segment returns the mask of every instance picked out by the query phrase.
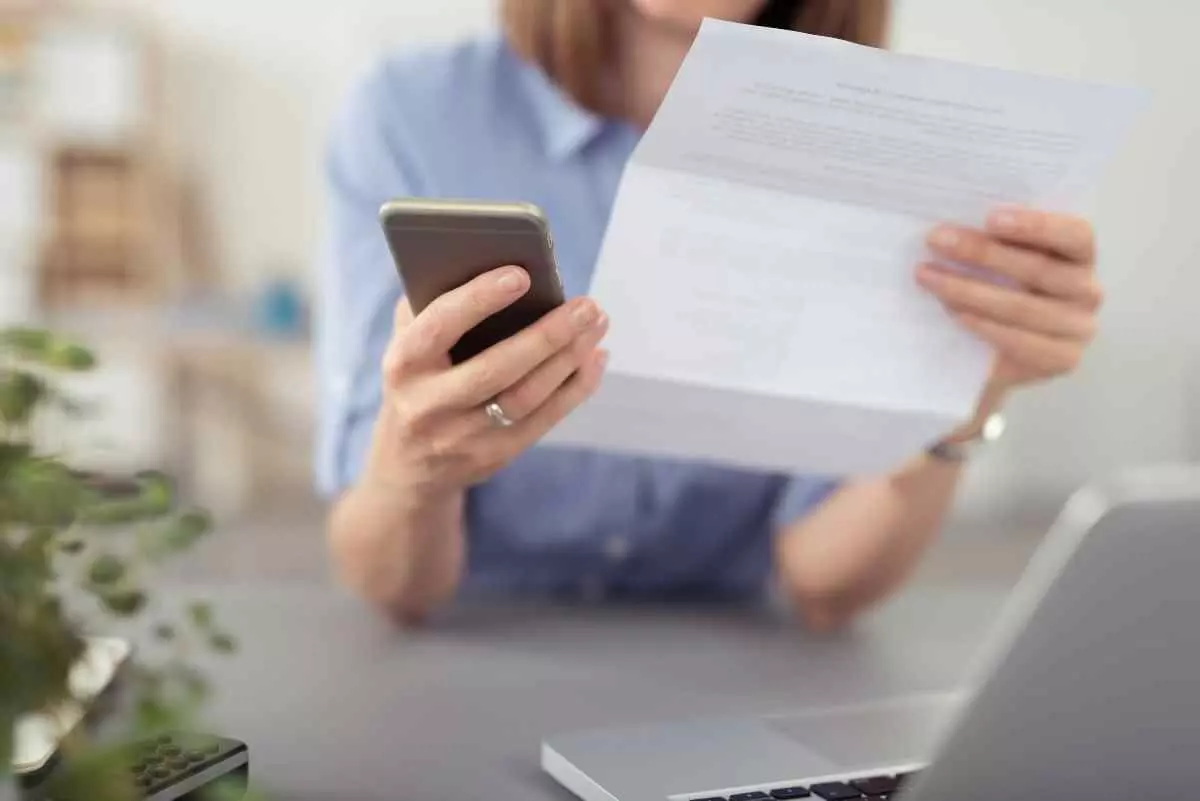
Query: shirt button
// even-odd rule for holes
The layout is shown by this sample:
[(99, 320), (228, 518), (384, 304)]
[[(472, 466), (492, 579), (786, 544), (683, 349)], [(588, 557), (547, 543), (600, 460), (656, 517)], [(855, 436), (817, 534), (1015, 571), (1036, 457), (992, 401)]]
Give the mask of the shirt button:
[(613, 537), (606, 541), (604, 548), (604, 554), (611, 562), (621, 562), (627, 559), (631, 555), (632, 547), (628, 539), (624, 537)]

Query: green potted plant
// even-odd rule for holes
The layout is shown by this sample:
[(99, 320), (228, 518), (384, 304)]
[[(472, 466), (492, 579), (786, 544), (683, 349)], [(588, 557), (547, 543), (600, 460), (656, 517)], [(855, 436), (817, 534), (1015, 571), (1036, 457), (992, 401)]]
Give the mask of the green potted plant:
[(105, 634), (108, 627), (136, 625), (153, 632), (158, 644), (142, 651), (122, 673), (129, 714), (120, 715), (120, 731), (98, 740), (83, 725), (68, 733), (60, 751), (66, 779), (55, 791), (55, 801), (121, 801), (138, 797), (120, 756), (127, 744), (161, 730), (184, 727), (205, 698), (206, 683), (196, 661), (203, 651), (232, 652), (235, 642), (217, 626), (209, 606), (200, 602), (178, 604), (166, 617), (156, 608), (150, 583), (154, 569), (191, 548), (210, 530), (207, 516), (198, 510), (178, 508), (169, 480), (150, 472), (118, 482), (71, 468), (67, 454), (48, 452), (45, 433), (60, 431), (65, 422), (87, 413), (62, 390), (65, 376), (95, 367), (93, 354), (80, 345), (44, 330), (0, 330), (0, 782), (11, 779), (15, 724), (24, 716), (53, 710), (71, 701), (69, 675), (84, 653), (88, 635)]

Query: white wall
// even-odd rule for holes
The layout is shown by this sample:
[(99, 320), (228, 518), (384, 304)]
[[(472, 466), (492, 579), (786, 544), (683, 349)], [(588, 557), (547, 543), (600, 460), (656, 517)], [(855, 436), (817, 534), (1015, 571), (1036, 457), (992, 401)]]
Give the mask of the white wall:
[(459, 36), (489, 22), (493, 0), (340, 0), (336, 3), (287, 0), (82, 0), (85, 6), (123, 9), (151, 22), (163, 37), (163, 83), (173, 136), (186, 167), (199, 177), (213, 217), (216, 257), (235, 288), (252, 288), (265, 272), (282, 268), (309, 279), (311, 257), (316, 249), (321, 207), (320, 154), (328, 121), (349, 84), (387, 48)]
[[(1087, 0), (899, 0), (894, 42), (899, 49), (1063, 75), (1139, 84), (1155, 91), (1154, 105), (1125, 154), (1112, 169), (1093, 208), (1103, 250), (1101, 270), (1111, 292), (1103, 335), (1083, 373), (1069, 381), (1026, 394), (1016, 406), (1008, 440), (974, 470), (966, 498), (968, 516), (1044, 508), (1026, 501), (1055, 501), (1086, 476), (1132, 461), (1200, 457), (1196, 420), (1200, 418), (1200, 379), (1195, 370), (1200, 328), (1192, 320), (1200, 290), (1197, 265), (1200, 260), (1200, 103), (1195, 102), (1194, 78), (1200, 74), (1200, 50), (1193, 41), (1200, 26), (1200, 4), (1186, 0), (1142, 0), (1135, 4)], [(167, 85), (178, 142), (211, 200), (221, 263), (237, 285), (250, 286), (277, 262), (307, 276), (315, 248), (321, 202), (317, 160), (327, 118), (351, 79), (387, 45), (449, 37), (486, 23), (493, 0), (342, 0), (336, 4), (276, 0), (91, 0), (93, 4), (135, 8), (157, 21), (167, 36)]]
[(1101, 245), (1100, 272), (1109, 292), (1102, 333), (1084, 370), (1071, 380), (1027, 394), (1016, 405), (1007, 441), (975, 470), (967, 500), (979, 512), (1012, 506), (1014, 497), (1041, 501), (1028, 507), (1038, 514), (1082, 478), (1131, 462), (1200, 457), (1197, 421), (1200, 415), (1200, 328), (1195, 321), (1200, 302), (1200, 111), (1194, 80), (1200, 73), (1200, 51), (1193, 36), (1200, 27), (1200, 4), (1175, 0), (1143, 0), (1137, 3), (1103, 3), (1092, 0), (901, 0), (895, 31), (897, 49), (1073, 77), (1138, 85), (1153, 91), (1152, 107), (1090, 206)]

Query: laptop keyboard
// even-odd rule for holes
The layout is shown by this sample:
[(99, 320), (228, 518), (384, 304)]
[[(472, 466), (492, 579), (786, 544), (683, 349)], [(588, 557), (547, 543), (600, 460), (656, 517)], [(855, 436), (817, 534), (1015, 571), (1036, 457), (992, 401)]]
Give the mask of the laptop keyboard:
[(793, 799), (810, 799), (816, 801), (887, 801), (914, 777), (915, 772), (896, 776), (880, 776), (844, 782), (826, 782), (804, 786), (792, 786), (734, 794), (729, 796), (715, 796), (693, 799), (693, 801), (789, 801)]

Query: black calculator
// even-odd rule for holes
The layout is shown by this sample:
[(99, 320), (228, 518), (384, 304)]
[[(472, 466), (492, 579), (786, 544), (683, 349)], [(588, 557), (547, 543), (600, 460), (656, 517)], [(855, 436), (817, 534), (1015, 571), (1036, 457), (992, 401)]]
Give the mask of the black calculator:
[[(229, 789), (223, 788), (227, 794), (231, 789), (244, 790), (248, 779), (249, 751), (245, 743), (230, 738), (192, 734), (164, 734), (134, 747), (131, 767), (135, 787), (141, 792), (145, 801), (171, 801), (191, 795), (219, 781), (227, 782)], [(231, 801), (230, 795), (222, 795), (222, 801)]]
[[(249, 749), (245, 743), (231, 738), (189, 733), (174, 733), (161, 735), (129, 746), (127, 760), (133, 786), (142, 801), (174, 801), (181, 799), (204, 799), (206, 791), (220, 787), (220, 793), (212, 796), (213, 801), (236, 801), (246, 790), (249, 773)], [(55, 780), (52, 775), (40, 796), (48, 801), (53, 801)]]

